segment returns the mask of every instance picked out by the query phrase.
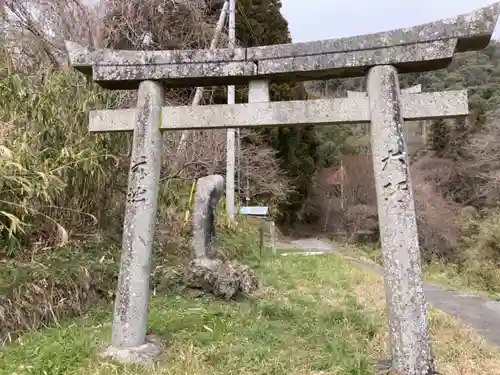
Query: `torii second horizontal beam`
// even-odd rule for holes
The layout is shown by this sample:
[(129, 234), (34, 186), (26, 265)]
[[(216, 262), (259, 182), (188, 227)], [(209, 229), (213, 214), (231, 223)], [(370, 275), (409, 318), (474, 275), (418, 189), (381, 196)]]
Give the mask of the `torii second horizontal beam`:
[[(162, 130), (208, 129), (309, 125), (325, 125), (355, 123), (365, 123), (370, 121), (369, 97), (363, 97), (296, 101), (252, 103), (227, 105), (187, 106), (167, 106), (162, 108)], [(450, 118), (464, 116), (468, 114), (467, 90), (462, 90), (428, 93), (414, 93), (402, 91), (401, 96), (403, 119), (408, 120), (420, 120), (436, 118)], [(123, 110), (99, 110), (90, 112), (89, 131), (94, 132), (106, 132), (133, 131), (135, 125), (137, 109), (125, 109)]]

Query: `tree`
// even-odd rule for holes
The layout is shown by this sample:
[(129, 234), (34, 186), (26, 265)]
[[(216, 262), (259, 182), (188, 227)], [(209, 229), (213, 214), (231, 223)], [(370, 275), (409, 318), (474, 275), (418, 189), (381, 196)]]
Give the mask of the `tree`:
[[(270, 145), (275, 149), (295, 187), (294, 192), (290, 194), (286, 203), (281, 205), (282, 219), (291, 222), (295, 221), (297, 212), (301, 209), (312, 185), (312, 181), (315, 173), (318, 153), (318, 141), (316, 132), (313, 126), (305, 127), (286, 127), (258, 130)], [(291, 39), (287, 21), (280, 12), (282, 4), (280, 0), (237, 0), (236, 32), (237, 38), (242, 46), (248, 47), (290, 43)], [(271, 84), (271, 101), (303, 100), (307, 98), (307, 93), (303, 84), (299, 83)], [(240, 99), (244, 99), (245, 93), (243, 93)]]
[[(215, 22), (221, 9), (212, 8), (190, 8), (190, 1), (177, 6), (170, 0), (154, 0), (148, 3), (135, 0), (130, 3), (123, 0), (107, 0), (109, 9), (105, 23), (108, 29), (107, 47), (129, 49), (159, 49), (206, 48), (206, 42), (210, 37)], [(316, 132), (313, 126), (301, 127), (262, 129), (255, 129), (261, 136), (264, 142), (276, 150), (282, 167), (295, 187), (280, 208), (284, 219), (293, 220), (308, 194), (315, 171), (318, 146)], [(281, 15), (281, 0), (237, 0), (236, 33), (239, 45), (247, 47), (287, 43), (291, 42), (287, 20)], [(307, 93), (303, 84), (291, 83), (287, 84), (271, 84), (271, 100), (275, 101), (307, 99)], [(205, 93), (205, 98), (213, 103), (220, 104), (227, 102), (226, 87), (220, 87)], [(236, 102), (246, 102), (249, 89), (245, 87), (237, 87)], [(171, 98), (173, 91), (185, 100), (192, 95), (192, 89), (186, 90), (169, 90), (168, 94)]]

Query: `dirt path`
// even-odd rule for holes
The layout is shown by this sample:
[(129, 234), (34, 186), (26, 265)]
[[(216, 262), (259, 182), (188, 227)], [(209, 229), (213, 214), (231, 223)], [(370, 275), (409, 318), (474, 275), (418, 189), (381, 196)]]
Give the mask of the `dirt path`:
[[(447, 290), (440, 286), (429, 284), (425, 284), (424, 288), (427, 300), (430, 304), (439, 309), (448, 313), (471, 327), (484, 337), (488, 341), (496, 346), (500, 346), (500, 302), (489, 300), (479, 296)], [(286, 256), (295, 255), (299, 256), (310, 255), (317, 255), (327, 253), (335, 253), (342, 254), (342, 246), (325, 240), (312, 238), (304, 239), (278, 242), (277, 249), (293, 249), (293, 252), (281, 252), (281, 255)], [(347, 257), (351, 261), (368, 270), (383, 276), (383, 268), (377, 265)]]

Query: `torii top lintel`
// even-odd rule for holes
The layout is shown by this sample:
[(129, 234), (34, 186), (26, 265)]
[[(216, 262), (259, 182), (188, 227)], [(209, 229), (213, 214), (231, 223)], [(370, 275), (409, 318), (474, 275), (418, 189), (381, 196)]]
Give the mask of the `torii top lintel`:
[(490, 41), (500, 13), (500, 2), (463, 15), (413, 27), (371, 34), (335, 39), (247, 48), (202, 50), (137, 51), (102, 49), (93, 51), (71, 42), (65, 42), (72, 66), (85, 74), (92, 75), (94, 80), (103, 87), (113, 89), (135, 89), (140, 81), (149, 80), (163, 81), (167, 87), (179, 87), (245, 84), (254, 79), (268, 79), (274, 82), (363, 76), (371, 66), (390, 64), (396, 66), (400, 73), (419, 72), (444, 68), (450, 63), (454, 53), (484, 49)]

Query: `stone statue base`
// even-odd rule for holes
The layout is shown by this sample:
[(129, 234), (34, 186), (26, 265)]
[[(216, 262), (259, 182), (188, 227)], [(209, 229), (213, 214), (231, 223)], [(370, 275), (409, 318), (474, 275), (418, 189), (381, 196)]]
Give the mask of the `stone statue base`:
[(162, 353), (165, 350), (166, 346), (158, 337), (151, 335), (147, 335), (145, 343), (137, 347), (119, 348), (113, 346), (109, 346), (103, 349), (101, 353), (99, 354), (101, 358), (118, 362), (124, 364), (135, 364), (151, 366)]
[(225, 261), (217, 259), (210, 259), (205, 257), (192, 260), (188, 265), (184, 274), (184, 283), (187, 288), (197, 290), (202, 294), (209, 294), (226, 299), (232, 299), (247, 296), (256, 291), (259, 287), (259, 282), (255, 274), (250, 267), (233, 261)]

